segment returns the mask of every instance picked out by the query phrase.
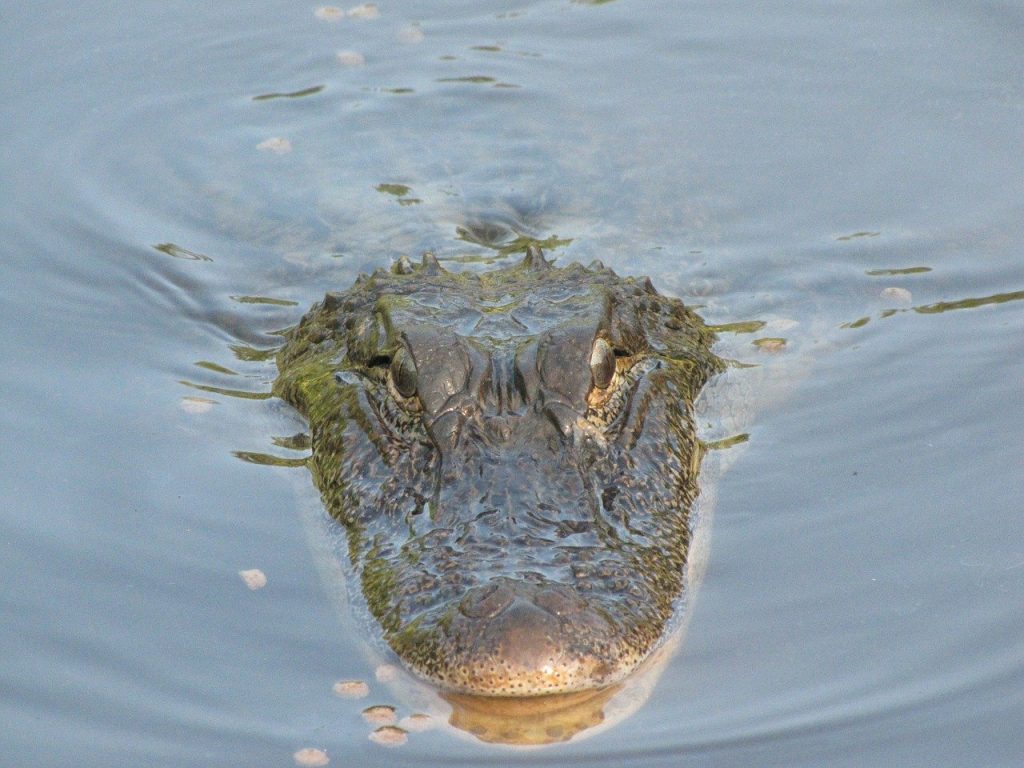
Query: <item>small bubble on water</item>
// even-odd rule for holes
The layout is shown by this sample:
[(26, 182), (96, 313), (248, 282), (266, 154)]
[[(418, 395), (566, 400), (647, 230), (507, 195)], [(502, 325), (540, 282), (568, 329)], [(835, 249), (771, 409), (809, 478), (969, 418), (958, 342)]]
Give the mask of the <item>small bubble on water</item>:
[(258, 590), (266, 586), (267, 582), (267, 577), (264, 572), (258, 569), (246, 569), (238, 572), (243, 581), (250, 590)]
[(386, 664), (382, 664), (377, 667), (375, 671), (375, 676), (378, 681), (384, 683), (393, 681), (398, 678), (399, 671), (394, 665)]
[(182, 398), (180, 406), (186, 413), (195, 414), (201, 414), (210, 411), (216, 402), (207, 398), (187, 396)]
[(330, 761), (326, 752), (317, 748), (307, 747), (297, 751), (292, 755), (296, 764), (305, 768), (316, 768), (328, 765)]
[(380, 14), (377, 5), (370, 3), (364, 3), (350, 8), (347, 15), (352, 18), (364, 20), (369, 20), (378, 18)]
[(333, 6), (322, 6), (314, 10), (314, 16), (321, 20), (335, 22), (345, 17), (345, 12), (340, 8)]
[(336, 59), (342, 66), (351, 67), (360, 67), (365, 65), (365, 56), (359, 52), (346, 50), (336, 52)]
[(908, 289), (895, 286), (891, 286), (884, 289), (880, 292), (880, 298), (884, 300), (889, 301), (901, 306), (910, 306), (912, 303), (912, 294)]
[(397, 34), (400, 42), (413, 44), (422, 42), (424, 39), (424, 33), (420, 27), (416, 25), (409, 25), (400, 29)]
[(766, 322), (766, 329), (773, 331), (780, 332), (789, 331), (800, 324), (797, 320), (790, 318), (780, 318), (772, 318)]
[(359, 680), (340, 680), (332, 686), (333, 692), (340, 697), (356, 699), (366, 697), (369, 693), (369, 687), (366, 682)]
[(256, 148), (261, 151), (274, 153), (280, 155), (286, 154), (292, 151), (292, 147), (291, 142), (287, 139), (279, 137), (273, 137), (257, 144)]

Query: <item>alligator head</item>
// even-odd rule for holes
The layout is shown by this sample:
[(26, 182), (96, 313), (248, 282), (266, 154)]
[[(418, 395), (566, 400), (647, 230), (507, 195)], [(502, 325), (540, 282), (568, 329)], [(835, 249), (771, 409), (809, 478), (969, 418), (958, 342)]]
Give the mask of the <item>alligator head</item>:
[(450, 691), (495, 696), (524, 696), (605, 687), (625, 676), (659, 644), (681, 595), (701, 451), (693, 422), (692, 401), (721, 363), (711, 352), (712, 333), (681, 301), (657, 294), (649, 280), (624, 279), (600, 265), (555, 268), (533, 247), (521, 264), (484, 272), (447, 272), (429, 255), (416, 267), (404, 258), (390, 271), (361, 277), (349, 291), (328, 293), (286, 336), (274, 391), (308, 417), (312, 442), (311, 469), (330, 515), (347, 529), (349, 561), (386, 641), (410, 670)]

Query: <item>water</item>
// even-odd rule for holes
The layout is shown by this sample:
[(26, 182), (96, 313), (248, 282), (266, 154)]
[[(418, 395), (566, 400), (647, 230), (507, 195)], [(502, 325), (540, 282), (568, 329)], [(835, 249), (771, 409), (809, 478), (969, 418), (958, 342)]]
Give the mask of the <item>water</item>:
[[(327, 750), (334, 764), (826, 765), (1018, 765), (1024, 755), (1024, 627), (1024, 540), (1020, 518), (1024, 375), (1022, 83), (1024, 16), (1014, 4), (749, 3), (381, 2), (377, 18), (324, 19), (295, 3), (139, 3), (117, 14), (89, 0), (64, 8), (21, 4), (2, 11), (0, 58), (3, 298), (0, 547), (0, 748), (16, 765), (293, 765), (292, 753), (307, 745)], [(723, 351), (769, 367), (785, 396), (752, 400), (750, 439), (719, 484), (710, 565), (684, 641), (643, 707), (619, 724), (568, 744), (516, 753), (437, 729), (392, 752), (369, 741), (359, 710), (395, 697), (375, 680), (363, 633), (323, 590), (302, 518), (304, 470), (241, 461), (237, 454), (302, 455), (270, 441), (303, 426), (265, 399), (274, 367), (259, 354), (326, 289), (346, 286), (358, 272), (431, 247), (447, 260), (494, 254), (457, 233), (485, 222), (571, 242), (551, 251), (561, 262), (599, 258), (620, 272), (651, 275), (661, 289), (701, 304), (710, 322), (767, 321), (758, 334), (726, 334)], [(330, 685), (342, 677), (369, 680), (373, 693), (359, 702), (333, 696)], [(237, 574), (248, 567), (267, 573), (267, 587), (250, 593)], [(760, 336), (786, 336), (787, 348), (774, 355), (749, 343)]]

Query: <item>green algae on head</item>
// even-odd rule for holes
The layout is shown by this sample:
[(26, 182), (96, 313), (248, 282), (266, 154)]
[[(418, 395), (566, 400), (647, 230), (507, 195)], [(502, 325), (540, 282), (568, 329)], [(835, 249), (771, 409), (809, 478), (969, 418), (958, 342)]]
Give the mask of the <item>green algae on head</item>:
[(601, 688), (627, 676), (661, 641), (681, 598), (701, 451), (693, 420), (693, 400), (721, 363), (710, 350), (714, 333), (679, 300), (659, 295), (648, 280), (621, 277), (600, 265), (555, 268), (532, 246), (521, 264), (484, 272), (449, 273), (429, 254), (418, 267), (402, 258), (391, 271), (360, 277), (348, 291), (327, 293), (290, 332), (279, 356), (275, 391), (309, 419), (312, 442), (310, 467), (329, 513), (347, 531), (350, 566), (387, 643), (413, 672), (449, 691), (492, 696), (531, 696)]

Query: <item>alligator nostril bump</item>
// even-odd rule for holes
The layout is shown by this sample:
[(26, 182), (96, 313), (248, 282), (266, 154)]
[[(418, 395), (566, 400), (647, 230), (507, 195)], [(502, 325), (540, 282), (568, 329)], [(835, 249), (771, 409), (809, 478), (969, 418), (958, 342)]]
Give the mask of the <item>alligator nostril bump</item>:
[(469, 618), (478, 619), (487, 619), (492, 618), (502, 612), (514, 599), (514, 593), (509, 587), (503, 584), (491, 584), (471, 591), (464, 597), (459, 606), (460, 612)]

